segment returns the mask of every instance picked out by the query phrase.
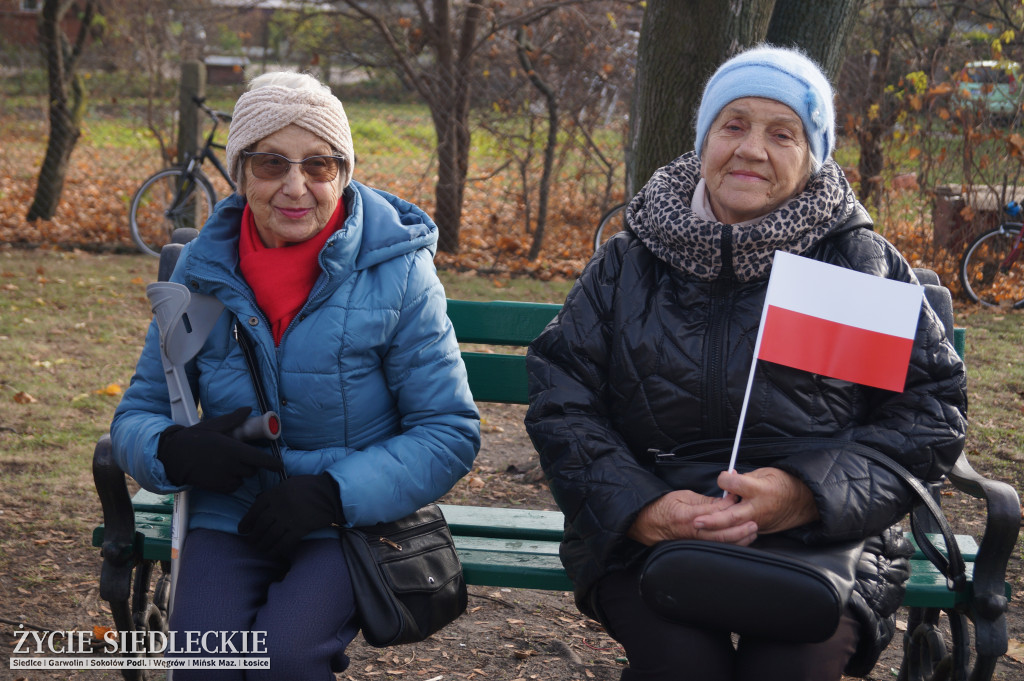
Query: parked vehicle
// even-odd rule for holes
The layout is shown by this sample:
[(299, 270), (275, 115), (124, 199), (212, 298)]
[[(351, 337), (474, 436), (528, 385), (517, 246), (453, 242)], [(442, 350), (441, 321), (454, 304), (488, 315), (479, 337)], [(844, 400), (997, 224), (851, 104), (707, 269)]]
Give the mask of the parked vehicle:
[(1024, 89), (1021, 84), (1022, 72), (1021, 64), (1017, 62), (988, 60), (968, 62), (957, 76), (954, 97), (967, 105), (976, 107), (994, 116), (1012, 119), (1020, 110)]

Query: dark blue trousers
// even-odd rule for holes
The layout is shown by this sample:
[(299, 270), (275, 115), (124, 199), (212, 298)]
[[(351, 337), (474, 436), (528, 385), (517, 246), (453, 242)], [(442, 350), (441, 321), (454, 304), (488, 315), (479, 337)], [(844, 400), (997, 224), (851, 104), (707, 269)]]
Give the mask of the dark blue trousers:
[[(352, 587), (340, 539), (316, 539), (303, 541), (289, 563), (271, 559), (257, 552), (244, 538), (231, 534), (209, 530), (193, 530), (186, 539), (169, 630), (176, 632), (177, 648), (182, 648), (188, 632), (266, 632), (266, 652), (248, 656), (271, 658), (270, 669), (175, 669), (174, 681), (232, 681), (272, 679), (335, 681), (334, 673), (349, 665), (344, 651), (358, 631)], [(207, 657), (207, 653), (171, 655), (167, 657)], [(238, 657), (236, 653), (226, 652), (223, 656)]]

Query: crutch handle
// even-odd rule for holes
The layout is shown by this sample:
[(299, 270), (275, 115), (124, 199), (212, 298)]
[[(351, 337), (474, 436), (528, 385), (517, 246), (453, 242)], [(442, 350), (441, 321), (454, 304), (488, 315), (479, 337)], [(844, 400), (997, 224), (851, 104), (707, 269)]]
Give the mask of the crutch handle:
[(250, 417), (230, 433), (231, 437), (243, 441), (264, 440), (277, 440), (282, 430), (280, 420), (276, 413), (271, 411), (258, 416)]

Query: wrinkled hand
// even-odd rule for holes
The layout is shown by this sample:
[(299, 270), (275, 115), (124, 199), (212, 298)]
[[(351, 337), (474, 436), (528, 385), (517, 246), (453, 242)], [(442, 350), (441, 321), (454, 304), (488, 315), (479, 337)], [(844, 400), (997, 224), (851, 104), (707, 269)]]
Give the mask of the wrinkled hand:
[(168, 480), (176, 485), (189, 485), (220, 493), (231, 493), (241, 485), (244, 479), (257, 473), (262, 468), (277, 472), (283, 471), (283, 463), (268, 452), (233, 438), (229, 434), (244, 422), (251, 411), (250, 407), (242, 407), (226, 415), (201, 421), (197, 424), (187, 427), (176, 425), (168, 428), (160, 435), (157, 457), (163, 465)]
[(314, 531), (335, 524), (342, 525), (344, 520), (338, 485), (327, 472), (316, 475), (304, 475), (292, 477), (256, 497), (250, 509), (238, 524), (239, 533), (246, 536), (262, 552), (275, 557), (286, 557), (291, 554), (305, 536)]
[(694, 520), (696, 525), (708, 532), (721, 532), (753, 522), (759, 534), (769, 534), (786, 530), (818, 520), (819, 515), (811, 490), (802, 482), (791, 474), (776, 468), (766, 467), (744, 474), (726, 471), (719, 475), (718, 486), (738, 502), (726, 508), (702, 515)]
[(748, 546), (757, 537), (757, 524), (751, 521), (727, 525), (720, 528), (700, 527), (694, 523), (696, 519), (710, 517), (727, 512), (739, 502), (735, 497), (723, 498), (707, 497), (691, 491), (679, 490), (670, 492), (644, 507), (638, 515), (628, 533), (631, 539), (649, 546), (661, 541), (675, 539), (701, 539)]

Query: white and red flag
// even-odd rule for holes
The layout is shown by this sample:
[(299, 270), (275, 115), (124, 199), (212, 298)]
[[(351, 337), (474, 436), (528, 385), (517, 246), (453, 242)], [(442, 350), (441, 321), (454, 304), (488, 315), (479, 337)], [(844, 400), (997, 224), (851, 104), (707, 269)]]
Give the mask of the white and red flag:
[(903, 392), (924, 293), (922, 286), (885, 279), (776, 250), (755, 346), (754, 356), (740, 415), (729, 468), (734, 469), (757, 361), (764, 360), (835, 378), (898, 392)]
[(756, 351), (756, 358), (835, 378), (898, 392), (903, 391), (923, 296), (923, 287), (870, 275), (784, 252), (776, 252), (769, 282)]

